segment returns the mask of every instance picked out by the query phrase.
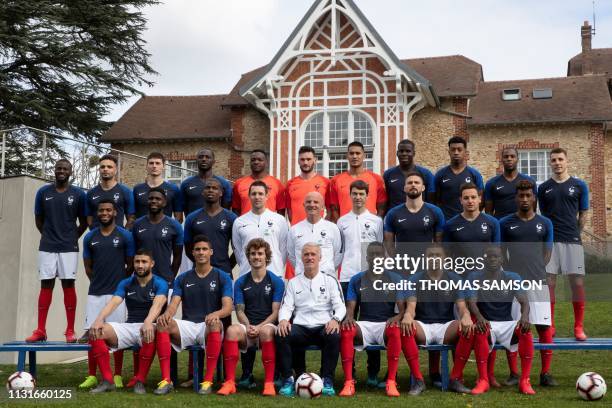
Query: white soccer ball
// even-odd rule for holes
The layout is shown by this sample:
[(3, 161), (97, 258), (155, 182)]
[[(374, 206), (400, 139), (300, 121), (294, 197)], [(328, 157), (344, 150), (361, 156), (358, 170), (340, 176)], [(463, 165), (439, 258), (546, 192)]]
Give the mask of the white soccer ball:
[(320, 397), (322, 395), (323, 385), (323, 381), (317, 374), (313, 373), (304, 373), (298, 377), (295, 383), (295, 390), (297, 395), (302, 398), (309, 399)]
[(34, 389), (36, 384), (35, 380), (30, 373), (21, 371), (12, 374), (7, 380), (6, 385), (7, 390), (27, 390)]
[(578, 394), (582, 399), (590, 401), (594, 401), (603, 398), (607, 391), (607, 387), (605, 382), (602, 376), (594, 372), (586, 372), (581, 375), (578, 379), (576, 383), (576, 389)]

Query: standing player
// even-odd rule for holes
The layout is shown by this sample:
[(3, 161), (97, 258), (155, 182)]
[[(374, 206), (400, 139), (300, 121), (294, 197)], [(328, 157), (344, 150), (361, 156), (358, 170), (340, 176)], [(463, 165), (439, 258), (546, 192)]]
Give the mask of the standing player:
[(136, 219), (147, 215), (149, 204), (147, 199), (149, 190), (155, 187), (159, 187), (163, 189), (167, 198), (167, 204), (163, 211), (169, 217), (174, 216), (181, 224), (183, 220), (183, 208), (180, 191), (176, 184), (165, 181), (163, 177), (165, 169), (165, 159), (162, 153), (157, 152), (153, 152), (148, 155), (146, 167), (147, 175), (145, 182), (134, 186), (133, 192), (135, 205)]
[(489, 214), (494, 216), (498, 220), (508, 215), (515, 213), (517, 209), (516, 200), (516, 187), (518, 183), (524, 180), (531, 182), (534, 186), (534, 195), (536, 191), (535, 181), (527, 175), (518, 172), (517, 164), (518, 162), (518, 153), (516, 148), (512, 147), (507, 147), (502, 150), (502, 157), (503, 173), (498, 175), (487, 181), (484, 191), (485, 211)]
[[(306, 346), (314, 344), (321, 348), (321, 375), (324, 386), (322, 391), (323, 395), (334, 396), (335, 392), (333, 385), (333, 379), (339, 355), (340, 333), (339, 335), (340, 324), (346, 313), (342, 292), (336, 277), (319, 272), (319, 265), (321, 254), (318, 244), (314, 243), (308, 243), (303, 246), (301, 255), (304, 269), (303, 273), (288, 281), (279, 312), (279, 324), (276, 334), (276, 338), (279, 361), (279, 371), (284, 383), (278, 394), (286, 396), (293, 396), (295, 392), (294, 381), (292, 374), (292, 356), (294, 352), (303, 352)], [(305, 366), (295, 367), (295, 374), (299, 377), (305, 370)]]
[[(459, 393), (469, 393), (470, 389), (464, 386), (462, 381), (464, 368), (473, 348), (474, 340), (472, 333), (472, 321), (466, 303), (464, 291), (455, 288), (447, 290), (443, 289), (440, 284), (461, 282), (461, 278), (455, 272), (443, 270), (446, 254), (444, 248), (439, 244), (430, 244), (425, 253), (427, 261), (426, 269), (413, 275), (409, 281), (415, 287), (406, 292), (407, 302), (406, 311), (401, 321), (402, 339), (402, 348), (409, 365), (414, 380), (409, 395), (420, 395), (425, 389), (425, 384), (419, 367), (418, 350), (417, 344), (455, 344), (454, 363), (450, 378), (449, 389)], [(455, 319), (455, 308), (459, 317), (459, 321)]]
[[(183, 273), (176, 278), (173, 289), (172, 299), (166, 311), (157, 320), (157, 335), (156, 340), (161, 369), (162, 379), (154, 393), (158, 395), (168, 394), (174, 388), (170, 378), (170, 362), (171, 346), (177, 353), (195, 344), (205, 345), (206, 363), (206, 371), (199, 390), (200, 394), (212, 394), (212, 383), (215, 369), (222, 345), (222, 326), (221, 319), (230, 315), (232, 311), (232, 282), (227, 273), (212, 266), (210, 260), (212, 253), (212, 247), (208, 238), (201, 235), (193, 239), (193, 254), (195, 261), (195, 268)], [(182, 320), (174, 318), (178, 308), (182, 304)]]
[[(83, 257), (86, 274), (90, 281), (86, 310), (85, 329), (88, 331), (101, 311), (113, 296), (120, 281), (132, 273), (134, 250), (134, 241), (129, 231), (115, 224), (117, 213), (114, 200), (105, 199), (98, 203), (97, 216), (100, 226), (92, 230), (84, 237), (83, 246)], [(95, 358), (91, 349), (88, 353), (88, 376), (79, 387), (83, 389), (93, 387), (97, 385)], [(121, 375), (123, 359), (123, 351), (118, 351), (113, 354), (115, 364), (114, 383), (119, 388), (123, 387)], [(106, 317), (106, 322), (125, 323), (126, 313), (125, 305), (122, 304)], [(79, 340), (88, 341), (88, 332)]]
[(246, 251), (250, 268), (250, 272), (242, 276), (236, 281), (234, 289), (234, 301), (238, 323), (230, 326), (226, 331), (223, 350), (225, 365), (225, 382), (217, 393), (221, 395), (228, 395), (236, 392), (235, 375), (239, 349), (244, 353), (249, 348), (258, 346), (262, 351), (262, 360), (265, 375), (263, 395), (268, 396), (277, 395), (274, 387), (275, 349), (274, 338), (280, 305), (284, 291), (284, 281), (265, 268), (271, 262), (272, 252), (268, 243), (259, 237), (250, 241), (247, 245)]
[(116, 157), (108, 154), (99, 158), (99, 165), (100, 183), (87, 192), (87, 203), (86, 208), (87, 220), (90, 230), (99, 226), (99, 221), (95, 216), (98, 209), (98, 204), (105, 200), (113, 200), (117, 214), (115, 222), (118, 226), (123, 227), (125, 218), (125, 228), (130, 230), (135, 219), (135, 210), (133, 193), (126, 185), (118, 183), (116, 179), (118, 161)]
[(488, 243), (492, 242), (496, 243), (500, 242), (500, 233), (499, 222), (493, 217), (480, 211), (480, 207), (481, 199), (476, 185), (472, 183), (464, 183), (460, 188), (460, 198), (463, 211), (449, 220), (445, 225), (443, 238), (445, 242), (453, 243), (452, 248), (453, 256), (458, 257), (458, 256), (475, 259), (483, 256), (484, 252), (484, 243)]
[(460, 200), (460, 188), (463, 183), (471, 183), (475, 184), (480, 195), (484, 187), (482, 176), (476, 169), (467, 165), (468, 152), (466, 140), (458, 136), (453, 136), (448, 142), (450, 161), (450, 165), (444, 167), (437, 171), (434, 178), (436, 195), (436, 203), (442, 210), (447, 220), (462, 212), (462, 206)]
[[(134, 388), (134, 392), (138, 394), (145, 394), (145, 384), (148, 373), (155, 354), (155, 328), (154, 323), (166, 303), (168, 291), (168, 286), (163, 278), (153, 275), (152, 271), (154, 264), (153, 255), (147, 250), (139, 249), (134, 256), (134, 275), (121, 281), (111, 299), (100, 312), (90, 329), (90, 343), (93, 354), (102, 373), (104, 380), (100, 385), (91, 391), (91, 393), (100, 393), (114, 390), (113, 377), (110, 368), (108, 346), (115, 350), (120, 350), (135, 346), (140, 346), (138, 371), (127, 386)], [(106, 319), (123, 303), (127, 309), (127, 319), (125, 323), (115, 322), (105, 323)]]
[(272, 251), (272, 261), (268, 269), (280, 277), (284, 275), (287, 252), (288, 225), (284, 217), (266, 208), (269, 191), (268, 186), (262, 180), (255, 180), (249, 188), (250, 211), (235, 220), (232, 230), (232, 242), (237, 261), (240, 269), (240, 277), (248, 272), (250, 267), (248, 263), (245, 250), (249, 240), (256, 238), (262, 238), (269, 243)]
[(268, 189), (268, 197), (265, 206), (273, 212), (277, 212), (283, 216), (285, 213), (285, 197), (284, 188), (281, 181), (274, 177), (268, 174), (268, 156), (263, 150), (257, 149), (251, 152), (250, 163), (251, 175), (245, 176), (236, 180), (233, 191), (232, 208), (237, 215), (245, 215), (251, 208), (249, 187), (255, 181), (260, 181), (266, 184)]
[[(546, 284), (546, 266), (550, 259), (553, 246), (553, 225), (549, 219), (534, 212), (536, 197), (533, 191), (535, 184), (527, 180), (522, 180), (516, 184), (517, 195), (515, 199), (518, 207), (518, 211), (501, 219), (500, 223), (501, 239), (504, 251), (508, 258), (505, 268), (512, 271), (518, 271), (523, 280), (538, 281)], [(551, 313), (548, 288), (544, 287), (545, 294), (535, 291), (530, 291), (526, 293), (529, 300), (529, 320), (537, 329), (540, 343), (553, 343)], [(550, 373), (552, 358), (552, 350), (540, 350), (541, 360), (540, 386), (555, 386), (556, 382)], [(496, 383), (493, 373), (495, 350), (489, 355), (489, 382), (492, 387)]]
[(554, 244), (551, 259), (546, 268), (550, 293), (551, 308), (554, 336), (554, 313), (556, 278), (558, 273), (568, 276), (571, 288), (574, 313), (574, 337), (581, 342), (587, 339), (584, 329), (585, 294), (584, 287), (584, 253), (581, 240), (581, 233), (586, 223), (586, 215), (589, 208), (589, 197), (588, 186), (584, 181), (569, 175), (568, 170), (567, 151), (561, 148), (555, 148), (550, 153), (550, 163), (554, 174), (552, 178), (540, 185), (538, 189), (538, 200), (541, 213), (552, 221), (554, 230)]
[(36, 226), (41, 235), (38, 259), (41, 287), (38, 299), (38, 325), (26, 342), (46, 341), (46, 321), (51, 302), (56, 276), (60, 279), (64, 295), (64, 303), (66, 312), (67, 324), (65, 335), (67, 342), (72, 343), (77, 341), (74, 330), (75, 315), (77, 298), (74, 285), (78, 263), (78, 240), (87, 227), (85, 212), (85, 193), (81, 189), (71, 186), (69, 182), (72, 174), (72, 165), (67, 159), (61, 159), (56, 162), (54, 167), (55, 179), (54, 183), (43, 186), (37, 191), (34, 210)]
[(314, 149), (309, 146), (303, 146), (299, 148), (298, 157), (298, 163), (301, 171), (300, 175), (293, 178), (288, 181), (285, 188), (285, 196), (286, 198), (285, 205), (290, 224), (294, 225), (306, 218), (306, 213), (303, 205), (305, 195), (310, 192), (319, 192), (323, 197), (325, 202), (330, 181), (326, 177), (319, 175), (316, 171), (317, 160)]
[(154, 274), (164, 279), (170, 288), (178, 272), (180, 267), (183, 248), (183, 229), (181, 225), (177, 220), (166, 215), (164, 211), (167, 201), (165, 190), (160, 187), (155, 187), (150, 189), (148, 196), (148, 214), (136, 220), (132, 232), (136, 247), (146, 249), (152, 253), (155, 261), (153, 269)]
[[(340, 348), (345, 381), (340, 396), (353, 396), (355, 392), (355, 382), (353, 378), (354, 350), (363, 350), (369, 346), (377, 345), (386, 346), (388, 367), (386, 386), (387, 396), (394, 397), (400, 396), (395, 379), (397, 373), (401, 348), (399, 322), (404, 312), (404, 299), (401, 291), (382, 291), (376, 288), (375, 280), (380, 285), (400, 282), (400, 277), (393, 273), (385, 271), (381, 274), (374, 274), (374, 259), (379, 258), (384, 258), (384, 248), (381, 242), (371, 242), (367, 248), (367, 257), (368, 269), (353, 276), (350, 281), (346, 297), (347, 307), (346, 316), (342, 324)], [(359, 304), (359, 321), (356, 320), (356, 309)]]
[(303, 273), (304, 267), (301, 261), (302, 248), (306, 243), (313, 242), (317, 243), (320, 247), (321, 254), (320, 271), (336, 277), (336, 270), (342, 260), (342, 241), (339, 229), (335, 224), (322, 218), (322, 211), (324, 207), (324, 200), (322, 195), (317, 192), (311, 192), (305, 195), (303, 206), (307, 214), (307, 218), (295, 225), (289, 230), (287, 247), (287, 255), (290, 262), (294, 267), (296, 275)]
[(399, 165), (386, 170), (383, 177), (387, 194), (389, 198), (388, 204), (388, 208), (392, 208), (405, 202), (406, 193), (404, 192), (405, 180), (408, 175), (413, 172), (417, 172), (421, 174), (425, 185), (425, 189), (423, 193), (423, 200), (430, 201), (435, 198), (435, 188), (434, 177), (431, 171), (414, 163), (414, 157), (416, 152), (414, 142), (405, 138), (399, 142), (397, 146), (397, 156)]
[(232, 201), (232, 193), (231, 184), (223, 177), (213, 174), (213, 169), (215, 162), (215, 155), (213, 149), (205, 148), (198, 152), (197, 157), (198, 174), (186, 178), (181, 184), (180, 189), (182, 198), (183, 210), (185, 217), (194, 211), (203, 207), (204, 198), (203, 197), (203, 192), (206, 180), (213, 178), (217, 179), (223, 187), (223, 196), (220, 204), (225, 208), (229, 208)]
[[(530, 374), (534, 351), (532, 335), (530, 331), (529, 314), (529, 303), (525, 294), (520, 287), (521, 277), (514, 272), (506, 271), (502, 268), (502, 254), (499, 246), (491, 246), (486, 249), (485, 254), (484, 270), (470, 273), (469, 279), (475, 289), (478, 282), (481, 289), (470, 291), (468, 305), (475, 322), (476, 328), (474, 347), (479, 379), (471, 392), (474, 396), (487, 392), (489, 388), (487, 364), (487, 356), (496, 344), (504, 346), (507, 350), (518, 351), (521, 361), (521, 376), (519, 382), (519, 392), (529, 395), (536, 394), (530, 383)], [(512, 307), (514, 298), (521, 304), (521, 316), (519, 320), (512, 319)], [(501, 288), (511, 284), (511, 289)], [(488, 282), (489, 288), (485, 289), (485, 282)]]
[(383, 217), (386, 210), (387, 196), (385, 191), (384, 182), (381, 176), (366, 169), (364, 164), (365, 156), (365, 150), (362, 143), (355, 141), (348, 144), (347, 159), (349, 166), (349, 170), (333, 177), (330, 183), (329, 190), (329, 200), (331, 212), (330, 220), (334, 222), (351, 210), (352, 204), (350, 196), (350, 186), (353, 181), (360, 180), (364, 181), (369, 185), (370, 191), (366, 204), (369, 211)]

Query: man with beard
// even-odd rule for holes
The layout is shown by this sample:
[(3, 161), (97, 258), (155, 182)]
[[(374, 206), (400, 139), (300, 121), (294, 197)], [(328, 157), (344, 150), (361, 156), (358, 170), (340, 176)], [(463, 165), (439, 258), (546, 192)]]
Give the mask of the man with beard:
[(154, 274), (164, 279), (170, 288), (179, 270), (183, 248), (183, 229), (181, 225), (177, 220), (166, 215), (164, 211), (167, 202), (165, 191), (162, 187), (153, 187), (148, 194), (148, 214), (136, 220), (132, 232), (134, 239), (136, 248), (143, 248), (151, 252), (155, 261), (153, 269)]
[(213, 174), (213, 169), (215, 162), (215, 155), (213, 149), (205, 148), (198, 152), (197, 157), (198, 174), (186, 178), (181, 184), (180, 189), (182, 198), (184, 216), (186, 217), (194, 211), (203, 207), (204, 198), (203, 193), (206, 180), (213, 178), (217, 179), (223, 187), (223, 196), (221, 202), (221, 206), (229, 209), (232, 201), (232, 193), (231, 184), (225, 178)]
[(306, 213), (303, 205), (306, 194), (310, 192), (318, 192), (324, 197), (324, 203), (328, 192), (329, 179), (317, 173), (316, 170), (317, 159), (313, 148), (309, 146), (303, 146), (299, 148), (298, 157), (298, 163), (301, 171), (300, 175), (293, 178), (288, 181), (285, 188), (285, 195), (286, 199), (285, 206), (287, 210), (287, 214), (291, 225), (294, 225), (306, 218)]
[(137, 219), (146, 215), (149, 207), (148, 198), (148, 194), (151, 188), (158, 187), (162, 188), (166, 195), (167, 204), (163, 211), (169, 217), (174, 216), (181, 224), (183, 220), (183, 209), (181, 193), (177, 185), (164, 180), (163, 176), (165, 169), (165, 159), (163, 154), (158, 152), (153, 152), (148, 155), (146, 167), (147, 175), (144, 183), (138, 184), (134, 187), (133, 192)]
[(352, 207), (352, 203), (350, 195), (350, 187), (351, 183), (357, 180), (362, 180), (368, 184), (370, 192), (367, 199), (366, 206), (370, 212), (379, 216), (383, 217), (387, 208), (387, 195), (385, 191), (384, 181), (381, 176), (365, 168), (364, 160), (366, 155), (363, 144), (357, 141), (349, 143), (347, 153), (347, 160), (349, 164), (349, 170), (333, 177), (329, 186), (329, 200), (331, 212), (330, 220), (335, 222), (342, 216), (349, 212)]
[[(489, 390), (487, 359), (489, 353), (497, 343), (512, 351), (518, 351), (521, 361), (521, 374), (518, 385), (520, 393), (530, 395), (536, 394), (530, 383), (530, 374), (534, 351), (532, 335), (530, 331), (529, 314), (529, 302), (524, 292), (520, 287), (521, 277), (516, 273), (502, 269), (502, 254), (499, 246), (491, 246), (486, 249), (485, 254), (484, 270), (471, 272), (468, 278), (472, 288), (469, 292), (468, 305), (476, 325), (474, 346), (478, 376), (477, 385), (470, 391), (474, 395), (483, 394)], [(512, 318), (512, 310), (514, 298), (518, 301), (521, 309), (520, 319), (516, 320)], [(481, 286), (479, 290), (477, 284)]]
[(251, 204), (249, 194), (251, 184), (255, 181), (260, 181), (266, 184), (268, 189), (268, 194), (265, 206), (273, 212), (277, 212), (283, 216), (285, 213), (285, 195), (284, 188), (280, 180), (268, 174), (268, 157), (264, 150), (257, 149), (252, 151), (250, 158), (250, 163), (251, 175), (245, 176), (238, 179), (234, 184), (232, 206), (233, 211), (240, 216), (246, 214), (251, 208)]
[(41, 235), (38, 258), (39, 274), (41, 285), (38, 300), (38, 325), (26, 342), (46, 341), (46, 321), (51, 302), (56, 276), (60, 279), (64, 295), (64, 303), (66, 312), (67, 324), (65, 335), (67, 342), (72, 343), (77, 341), (74, 330), (74, 326), (77, 298), (74, 284), (76, 278), (78, 259), (78, 240), (87, 227), (85, 212), (86, 198), (84, 191), (69, 184), (72, 173), (72, 165), (67, 159), (60, 159), (55, 164), (55, 183), (43, 186), (37, 192), (35, 199), (35, 220), (36, 226)]
[(484, 192), (485, 207), (485, 211), (499, 220), (507, 215), (515, 213), (517, 209), (516, 204), (516, 184), (524, 180), (531, 182), (534, 186), (534, 195), (536, 192), (535, 181), (527, 175), (518, 172), (517, 164), (518, 162), (518, 153), (516, 148), (512, 147), (505, 147), (502, 152), (502, 157), (503, 173), (498, 175), (487, 181)]
[(387, 193), (389, 199), (388, 208), (392, 208), (404, 203), (406, 195), (404, 189), (406, 176), (411, 173), (416, 172), (421, 173), (425, 187), (423, 194), (423, 201), (430, 201), (434, 199), (435, 189), (434, 176), (430, 170), (414, 163), (414, 158), (416, 151), (414, 142), (405, 138), (399, 142), (397, 146), (397, 156), (399, 165), (388, 169), (384, 172), (383, 177)]
[(436, 203), (442, 210), (447, 220), (462, 212), (460, 186), (466, 183), (473, 183), (476, 187), (479, 194), (481, 194), (484, 187), (482, 177), (478, 170), (467, 165), (468, 153), (466, 140), (460, 136), (455, 136), (448, 140), (448, 151), (450, 159), (450, 165), (444, 167), (437, 171), (434, 178), (436, 195)]
[[(88, 339), (88, 331), (101, 311), (113, 296), (120, 281), (132, 274), (134, 251), (134, 241), (131, 233), (125, 229), (115, 224), (117, 213), (113, 200), (106, 199), (98, 202), (97, 216), (100, 226), (92, 230), (84, 237), (83, 244), (84, 249), (83, 256), (85, 271), (90, 281), (87, 301), (85, 326), (86, 332), (82, 339)], [(78, 387), (84, 389), (97, 386), (96, 369), (96, 361), (91, 349), (88, 353), (88, 375), (84, 382)], [(123, 359), (123, 351), (118, 351), (113, 354), (115, 364), (114, 383), (119, 388), (123, 387), (121, 374)], [(106, 317), (105, 321), (123, 323), (126, 317), (125, 305), (121, 304), (111, 313)]]
[[(110, 300), (100, 312), (90, 329), (90, 343), (92, 351), (104, 380), (98, 387), (92, 389), (90, 393), (99, 393), (116, 390), (110, 368), (108, 347), (116, 351), (136, 346), (140, 347), (138, 370), (128, 385), (138, 394), (145, 394), (145, 385), (148, 373), (155, 354), (155, 328), (154, 323), (165, 305), (169, 288), (164, 279), (153, 274), (152, 270), (155, 263), (150, 251), (143, 249), (139, 249), (134, 256), (134, 275), (121, 281)], [(127, 319), (125, 323), (117, 322), (104, 322), (123, 303), (127, 309)]]
[(99, 158), (99, 168), (100, 180), (99, 184), (91, 189), (87, 193), (87, 204), (86, 208), (87, 220), (90, 230), (99, 226), (99, 222), (95, 215), (96, 215), (99, 203), (105, 200), (113, 200), (116, 211), (116, 216), (115, 223), (122, 228), (126, 219), (125, 228), (130, 230), (135, 219), (135, 210), (133, 192), (125, 185), (120, 183), (116, 180), (118, 160), (115, 156), (107, 154)]

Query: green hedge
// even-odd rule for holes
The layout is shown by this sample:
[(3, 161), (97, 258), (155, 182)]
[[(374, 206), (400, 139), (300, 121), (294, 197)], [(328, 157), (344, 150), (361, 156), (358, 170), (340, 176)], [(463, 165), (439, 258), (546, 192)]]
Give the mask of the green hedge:
[(585, 265), (586, 273), (591, 274), (603, 274), (612, 273), (612, 259), (602, 257), (594, 255), (589, 254), (585, 254)]

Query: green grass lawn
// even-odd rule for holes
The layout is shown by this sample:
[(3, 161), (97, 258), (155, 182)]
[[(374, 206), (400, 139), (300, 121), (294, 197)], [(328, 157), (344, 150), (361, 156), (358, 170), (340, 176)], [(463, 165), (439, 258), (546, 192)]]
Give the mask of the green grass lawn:
[[(259, 396), (261, 387), (251, 392), (243, 391), (228, 397), (195, 395), (191, 390), (180, 390), (165, 397), (157, 397), (151, 393), (145, 396), (134, 395), (129, 390), (92, 396), (86, 392), (76, 392), (76, 398), (68, 402), (56, 402), (61, 405), (81, 408), (108, 407), (145, 407), (166, 406), (181, 407), (201, 403), (217, 406), (296, 406), (306, 404), (314, 406), (331, 405), (337, 407), (407, 405), (446, 407), (510, 407), (526, 406), (549, 407), (582, 406), (589, 404), (600, 406), (612, 406), (612, 396), (605, 397), (603, 401), (592, 403), (583, 402), (578, 398), (574, 388), (577, 377), (585, 371), (597, 371), (612, 384), (612, 351), (559, 351), (554, 354), (552, 372), (560, 385), (555, 388), (543, 388), (538, 386), (538, 377), (540, 366), (539, 355), (537, 351), (531, 376), (537, 395), (531, 397), (520, 395), (514, 387), (506, 387), (478, 397), (445, 393), (435, 389), (429, 389), (420, 397), (410, 397), (406, 394), (409, 387), (408, 369), (403, 356), (400, 366), (400, 391), (404, 394), (398, 399), (389, 399), (384, 394), (384, 390), (366, 390), (363, 386), (365, 379), (365, 353), (358, 353), (357, 358), (358, 381), (356, 397), (347, 399), (336, 397), (308, 401), (280, 397), (266, 398)], [(87, 368), (85, 362), (73, 364), (39, 365), (38, 383), (39, 387), (75, 387), (84, 378)], [(612, 337), (612, 303), (607, 302), (587, 303), (586, 328), (588, 334), (593, 337)], [(573, 319), (570, 303), (560, 303), (557, 307), (557, 336), (562, 337), (571, 336)], [(505, 379), (508, 371), (504, 352), (498, 352), (496, 371), (499, 380)], [(465, 371), (466, 385), (473, 386), (475, 379), (475, 364), (470, 360)], [(147, 386), (148, 392), (152, 390), (159, 378), (157, 359), (153, 365)], [(319, 369), (319, 352), (308, 352), (308, 366), (313, 372)], [(1, 406), (32, 407), (42, 404), (23, 402), (10, 404), (0, 400)], [(15, 370), (14, 366), (0, 365), (0, 377), (7, 377)], [(186, 352), (180, 355), (180, 370), (181, 378), (186, 376)], [(125, 383), (131, 370), (131, 357), (127, 352), (124, 367)], [(339, 363), (336, 378), (337, 392), (343, 383), (342, 371)], [(262, 375), (259, 353), (256, 362), (256, 379), (261, 381)], [(426, 353), (422, 353), (421, 367), (426, 372)], [(385, 373), (384, 355), (381, 375)]]

